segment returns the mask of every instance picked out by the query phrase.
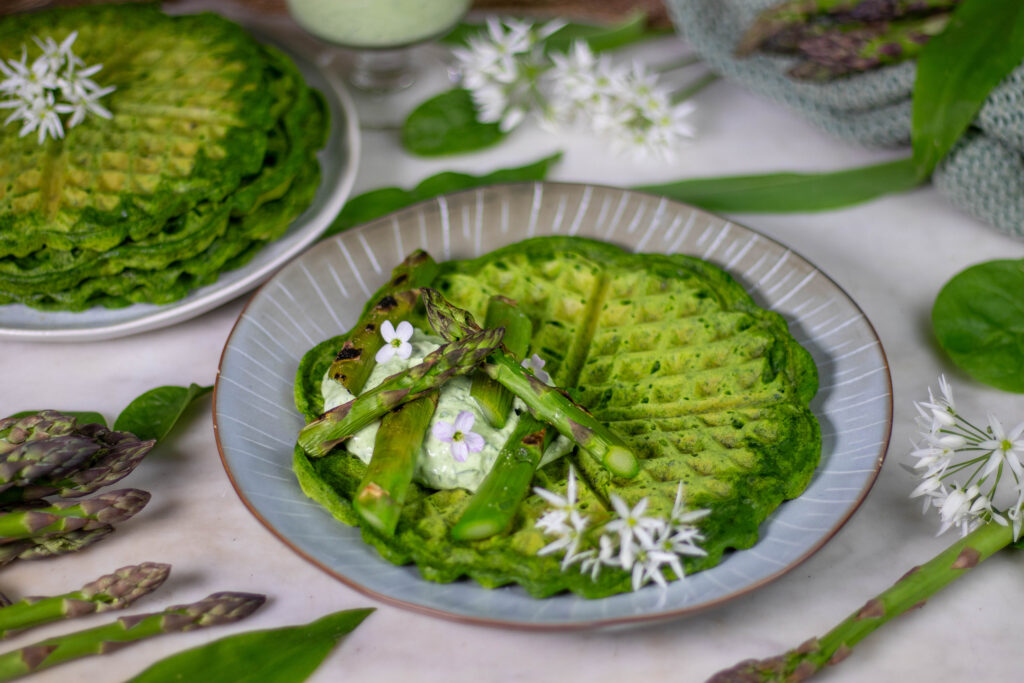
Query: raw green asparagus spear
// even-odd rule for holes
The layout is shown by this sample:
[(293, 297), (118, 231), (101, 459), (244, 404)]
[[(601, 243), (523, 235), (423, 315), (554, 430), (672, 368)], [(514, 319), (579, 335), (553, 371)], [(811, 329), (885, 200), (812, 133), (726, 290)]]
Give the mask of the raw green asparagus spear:
[(927, 563), (912, 569), (891, 587), (871, 600), (822, 637), (813, 638), (796, 648), (778, 656), (762, 660), (746, 660), (713, 676), (707, 683), (760, 683), (804, 680), (827, 665), (836, 664), (848, 656), (855, 645), (872, 632), (895, 617), (921, 604), (948, 584), (1012, 542), (1013, 532), (1011, 527), (989, 522), (959, 540)]
[(74, 433), (76, 425), (76, 418), (51, 410), (45, 410), (32, 414), (19, 417), (15, 416), (0, 419), (0, 458), (27, 442), (44, 439), (70, 435)]
[(329, 371), (331, 377), (339, 381), (354, 395), (360, 393), (375, 364), (375, 355), (384, 343), (378, 329), (385, 320), (397, 321), (411, 313), (417, 301), (417, 289), (430, 283), (437, 274), (437, 264), (427, 252), (418, 250), (413, 252), (393, 270), (391, 278), (381, 291), (382, 297), (376, 304), (364, 311), (348, 340), (343, 345)]
[[(614, 433), (573, 400), (561, 389), (547, 385), (539, 380), (503, 349), (498, 348), (492, 353), (481, 367), (482, 371), (508, 389), (525, 403), (534, 416), (552, 426), (560, 433), (576, 442), (584, 451), (616, 476), (631, 478), (639, 473), (639, 464), (634, 454)], [(424, 287), (422, 291), (429, 321), (437, 333), (446, 340), (455, 340), (480, 328), (468, 312), (451, 304), (438, 291)]]
[(441, 346), (426, 356), (422, 363), (388, 377), (379, 385), (359, 395), (352, 400), (326, 412), (318, 419), (306, 425), (300, 432), (298, 438), (299, 444), (310, 457), (320, 457), (361, 429), (399, 406), (421, 397), (428, 392), (441, 386), (451, 378), (469, 373), (489, 354), (499, 347), (504, 330), (499, 328), (494, 330), (483, 330)]
[(88, 459), (70, 471), (63, 466), (24, 486), (16, 486), (0, 491), (0, 506), (36, 499), (55, 494), (66, 498), (86, 495), (118, 481), (130, 473), (155, 444), (153, 440), (141, 441), (131, 433), (110, 430), (100, 424), (91, 424), (78, 427), (77, 434), (99, 444), (100, 448)]
[(4, 566), (17, 559), (30, 560), (43, 559), (76, 552), (102, 540), (115, 530), (112, 525), (104, 525), (93, 529), (73, 531), (63, 534), (36, 539), (34, 538), (14, 541), (0, 545), (0, 567)]
[(265, 602), (265, 596), (245, 593), (222, 592), (213, 594), (195, 603), (171, 607), (157, 613), (121, 617), (110, 624), (44, 640), (32, 645), (0, 655), (0, 680), (11, 680), (78, 658), (112, 652), (133, 642), (167, 633), (186, 631), (237, 621), (249, 615)]
[(124, 489), (103, 493), (90, 499), (75, 501), (58, 501), (49, 506), (0, 513), (0, 544), (16, 539), (37, 538), (79, 530), (90, 530), (108, 524), (116, 524), (133, 516), (149, 502), (150, 493), (135, 489)]
[(769, 43), (776, 42), (785, 36), (822, 18), (838, 23), (847, 21), (864, 22), (876, 22), (889, 21), (905, 17), (952, 9), (961, 0), (792, 0), (763, 11), (740, 40), (735, 51), (738, 56), (748, 55)]
[[(516, 305), (513, 301), (502, 296), (493, 296), (489, 301), (485, 319), (485, 328), (503, 327), (505, 331), (503, 342), (506, 349), (516, 358), (522, 360), (528, 351), (532, 335), (532, 322)], [(496, 429), (501, 429), (505, 426), (512, 406), (513, 396), (509, 391), (482, 373), (476, 372), (472, 379), (470, 394), (475, 400), (485, 419)]]
[(915, 58), (932, 37), (942, 32), (948, 24), (950, 15), (940, 14), (934, 16), (906, 21), (858, 31), (840, 32), (833, 31), (801, 42), (798, 49), (808, 58), (790, 69), (788, 73), (792, 78), (822, 82)]
[(458, 522), (454, 526), (451, 533), (456, 540), (478, 540), (492, 536), (506, 529), (521, 501), (526, 494), (552, 432), (545, 424), (525, 412), (503, 447), (487, 476), (471, 498)]
[(7, 452), (0, 463), (0, 491), (18, 487), (28, 486), (58, 470), (65, 471), (80, 466), (91, 458), (101, 449), (101, 445), (93, 440), (79, 435), (67, 435), (24, 442), (17, 447)]
[(380, 533), (392, 536), (397, 525), (408, 487), (412, 479), (418, 453), (437, 405), (439, 392), (435, 389), (418, 399), (407, 403), (384, 415), (376, 435), (372, 457), (365, 474), (353, 499), (353, 505), (362, 518)]
[(127, 566), (94, 580), (76, 591), (53, 597), (29, 597), (0, 609), (0, 638), (6, 638), (25, 629), (52, 622), (96, 613), (125, 608), (137, 599), (157, 589), (167, 579), (171, 565), (147, 562), (139, 565)]

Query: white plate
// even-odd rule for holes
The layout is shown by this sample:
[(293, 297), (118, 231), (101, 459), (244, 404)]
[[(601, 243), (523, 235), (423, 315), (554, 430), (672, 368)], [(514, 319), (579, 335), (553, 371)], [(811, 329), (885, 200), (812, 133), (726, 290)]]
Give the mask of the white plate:
[(265, 246), (246, 266), (222, 273), (215, 283), (196, 289), (180, 300), (166, 305), (136, 304), (120, 309), (93, 308), (80, 312), (57, 312), (39, 311), (20, 304), (0, 306), (0, 338), (28, 341), (89, 341), (115, 338), (163, 327), (192, 318), (249, 291), (264, 281), (279, 267), (298, 254), (316, 239), (338, 214), (354, 183), (359, 154), (359, 130), (354, 108), (348, 94), (336, 77), (314, 65), (312, 55), (305, 55), (292, 48), (294, 42), (285, 45), (271, 37), (268, 41), (289, 52), (309, 84), (325, 95), (332, 125), (326, 145), (318, 154), (321, 167), (321, 183), (311, 205), (293, 223), (283, 237)]
[[(346, 232), (317, 245), (284, 268), (252, 297), (225, 345), (215, 390), (214, 428), (224, 464), (242, 500), (267, 527), (293, 549), (339, 579), (373, 597), (427, 613), (482, 624), (541, 629), (579, 628), (663, 619), (698, 610), (744, 594), (789, 571), (821, 547), (853, 513), (875, 480), (888, 444), (892, 416), (891, 379), (880, 341), (860, 309), (834, 282), (793, 251), (753, 231), (694, 208), (652, 195), (596, 186), (540, 183), (492, 187), (441, 197)], [(414, 566), (392, 566), (360, 540), (359, 530), (342, 525), (303, 495), (291, 470), (292, 447), (303, 420), (293, 405), (292, 384), (300, 358), (315, 344), (352, 327), (369, 295), (385, 282), (392, 267), (414, 248), (426, 248), (437, 260), (472, 257), (528, 236), (576, 234), (606, 240), (637, 251), (693, 254), (722, 266), (745, 286), (759, 304), (785, 315), (796, 338), (810, 351), (818, 366), (821, 387), (811, 406), (822, 425), (822, 462), (804, 495), (779, 507), (763, 525), (761, 539), (753, 548), (731, 553), (720, 565), (673, 583), (664, 595), (654, 584), (636, 592), (593, 601), (567, 593), (539, 601), (516, 586), (488, 590), (468, 580), (443, 585), (423, 580)]]

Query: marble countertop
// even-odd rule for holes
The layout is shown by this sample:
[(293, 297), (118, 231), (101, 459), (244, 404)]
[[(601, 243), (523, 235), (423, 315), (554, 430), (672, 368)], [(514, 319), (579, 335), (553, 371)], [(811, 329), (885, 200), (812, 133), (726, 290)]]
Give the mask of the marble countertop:
[[(969, 415), (998, 414), (1006, 425), (1024, 420), (1024, 396), (1001, 393), (970, 380), (943, 356), (930, 332), (929, 309), (940, 287), (959, 270), (981, 261), (1022, 255), (1024, 245), (949, 207), (931, 187), (925, 188), (842, 210), (815, 214), (729, 216), (797, 251), (840, 285), (861, 306), (881, 337), (893, 378), (895, 415), (890, 451), (877, 482), (858, 511), (822, 549), (786, 575), (748, 595), (687, 617), (644, 627), (575, 632), (535, 633), (461, 624), (381, 604), (335, 580), (285, 547), (246, 510), (229, 483), (215, 446), (209, 396), (197, 401), (171, 439), (157, 448), (123, 484), (154, 492), (151, 504), (104, 543), (80, 554), (47, 561), (14, 563), (0, 575), (0, 591), (11, 596), (57, 594), (121, 566), (147, 560), (171, 563), (175, 568), (166, 586), (131, 610), (138, 613), (197, 599), (219, 589), (268, 593), (269, 603), (242, 624), (155, 639), (110, 655), (64, 665), (35, 677), (39, 681), (119, 681), (164, 656), (233, 632), (308, 622), (333, 610), (372, 605), (378, 609), (328, 657), (311, 681), (545, 681), (572, 678), (587, 681), (700, 681), (744, 658), (773, 656), (827, 630), (912, 568), (955, 541), (952, 533), (936, 538), (937, 521), (921, 516), (919, 502), (907, 500), (915, 480), (903, 469), (914, 433), (914, 406), (943, 373), (953, 382), (960, 408)], [(622, 185), (734, 173), (840, 169), (894, 158), (899, 152), (860, 149), (832, 139), (781, 107), (719, 81), (697, 96), (699, 136), (671, 163), (610, 156), (606, 146), (585, 135), (552, 135), (529, 122), (498, 147), (475, 154), (439, 160), (416, 159), (403, 152), (394, 132), (365, 130), (354, 193), (389, 185), (409, 186), (440, 170), (482, 171), (529, 162), (560, 149), (566, 153), (550, 179)], [(224, 343), (247, 298), (242, 297), (206, 314), (168, 328), (104, 342), (72, 343), (0, 342), (0, 365), (7, 389), (0, 395), (0, 414), (38, 408), (99, 411), (112, 420), (133, 397), (157, 385), (213, 384)], [(1023, 557), (1005, 551), (984, 563), (920, 608), (890, 623), (859, 645), (852, 656), (819, 679), (839, 683), (870, 680), (1005, 681), (1018, 679), (1019, 606), (1024, 605)], [(668, 62), (687, 51), (682, 42), (667, 37), (627, 52), (652, 64)], [(71, 629), (62, 623), (10, 639), (14, 647)], [(238, 16), (235, 6), (196, 0), (185, 6), (212, 6)], [(84, 619), (77, 627), (103, 624), (110, 616)]]

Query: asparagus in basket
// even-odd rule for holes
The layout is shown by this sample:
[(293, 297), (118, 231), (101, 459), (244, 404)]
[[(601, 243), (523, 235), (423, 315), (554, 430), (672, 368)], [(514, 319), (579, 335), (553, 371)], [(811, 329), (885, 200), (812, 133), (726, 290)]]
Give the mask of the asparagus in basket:
[(831, 25), (864, 22), (887, 22), (903, 18), (950, 10), (958, 4), (961, 0), (791, 0), (770, 8), (761, 13), (739, 42), (735, 51), (738, 56), (745, 56), (771, 45), (792, 44), (797, 36), (816, 22), (823, 22)]

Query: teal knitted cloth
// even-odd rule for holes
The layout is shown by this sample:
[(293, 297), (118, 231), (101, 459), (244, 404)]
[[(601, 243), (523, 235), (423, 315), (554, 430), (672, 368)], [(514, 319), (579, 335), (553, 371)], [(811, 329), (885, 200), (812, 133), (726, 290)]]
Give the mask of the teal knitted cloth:
[[(759, 12), (779, 0), (665, 0), (677, 28), (713, 71), (747, 88), (797, 110), (812, 123), (842, 139), (867, 145), (888, 147), (910, 145), (911, 97), (916, 64), (908, 62), (823, 84), (795, 81), (785, 75), (795, 58), (770, 55), (757, 55), (740, 59), (733, 55), (734, 45)], [(1024, 66), (1020, 67), (991, 93), (969, 132), (937, 167), (933, 179), (935, 186), (954, 205), (1009, 234), (1024, 236)]]

